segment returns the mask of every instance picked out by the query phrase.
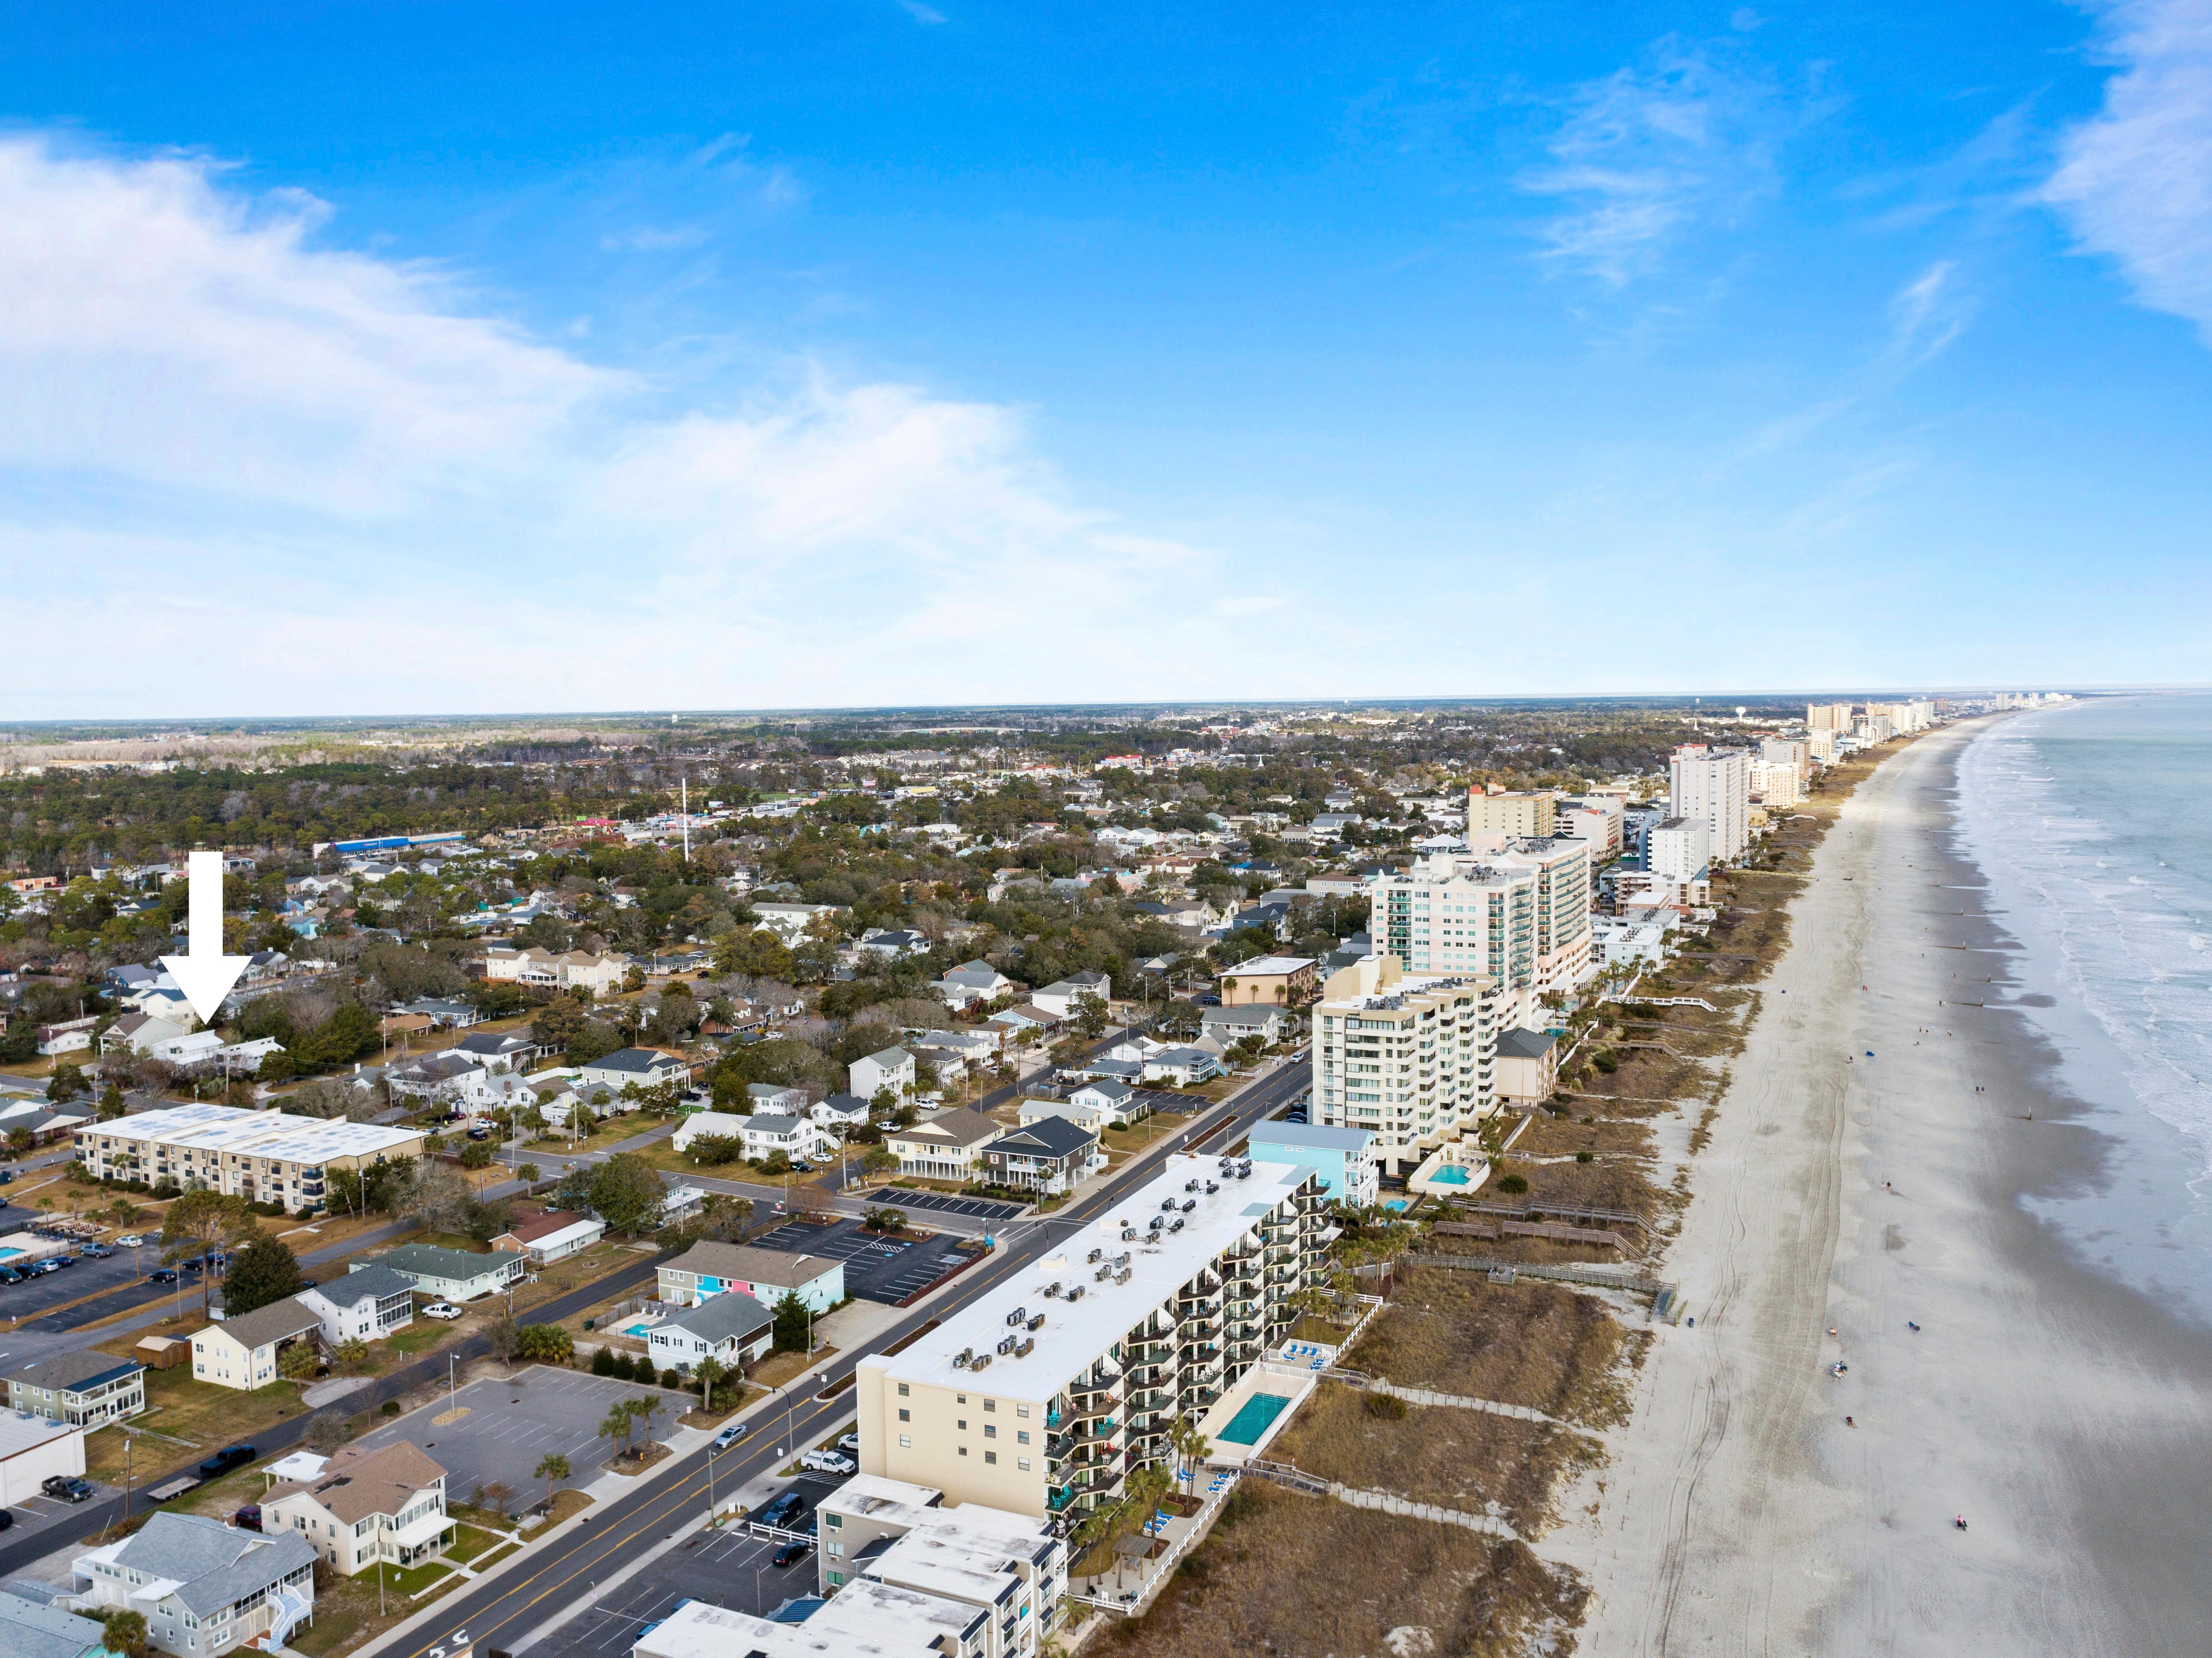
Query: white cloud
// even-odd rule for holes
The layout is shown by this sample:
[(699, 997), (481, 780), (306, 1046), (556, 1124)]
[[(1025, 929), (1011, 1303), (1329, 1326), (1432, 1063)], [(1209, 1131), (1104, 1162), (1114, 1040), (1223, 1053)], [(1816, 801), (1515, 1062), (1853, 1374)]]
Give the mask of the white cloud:
[(2101, 6), (2110, 52), (2122, 67), (2107, 82), (2103, 110), (2070, 130), (2063, 143), (2061, 164), (2043, 188), (2043, 198), (2063, 211), (2083, 248), (2118, 258), (2143, 303), (2187, 319), (2212, 343), (2212, 5), (2205, 0), (2110, 0)]
[(1914, 367), (1938, 355), (1958, 337), (1975, 307), (1971, 297), (1963, 291), (1954, 261), (1937, 261), (1898, 292), (1891, 303), (1892, 334), (1889, 354), (1893, 367)]
[(902, 8), (918, 21), (926, 25), (939, 25), (947, 22), (946, 15), (919, 0), (899, 0)]
[(1794, 118), (1767, 77), (1718, 63), (1710, 53), (1669, 39), (1655, 47), (1649, 62), (1578, 87), (1563, 106), (1566, 117), (1547, 144), (1551, 161), (1522, 177), (1523, 190), (1561, 198), (1571, 205), (1543, 228), (1548, 257), (1616, 288), (1656, 269), (1676, 240), (1688, 231), (1724, 228), (1779, 187), (1778, 147)]
[(10, 713), (31, 714), (742, 704), (1115, 695), (1206, 645), (1200, 616), (1160, 624), (1170, 592), (1213, 568), (1211, 556), (1082, 506), (1036, 450), (1022, 412), (898, 385), (839, 380), (803, 365), (719, 401), (590, 362), (504, 323), (451, 274), (319, 247), (326, 210), (311, 201), (246, 195), (203, 158), (117, 159), (18, 137), (0, 146), (0, 537), (10, 586)]

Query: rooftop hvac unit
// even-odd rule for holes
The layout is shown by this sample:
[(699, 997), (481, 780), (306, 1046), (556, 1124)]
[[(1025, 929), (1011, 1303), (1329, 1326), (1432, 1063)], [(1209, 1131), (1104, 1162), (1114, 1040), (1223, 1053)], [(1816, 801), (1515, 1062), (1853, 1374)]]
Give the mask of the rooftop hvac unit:
[(1033, 1339), (1024, 1339), (1015, 1347), (1013, 1356), (1018, 1357), (1028, 1355), (1034, 1348), (1036, 1345)]
[(988, 1367), (993, 1362), (992, 1355), (984, 1354), (976, 1356), (970, 1367), (972, 1370), (980, 1371)]
[(1120, 1268), (1127, 1268), (1129, 1265), (1133, 1256), (1127, 1252), (1122, 1252), (1115, 1258), (1113, 1265)]
[(1200, 1187), (1200, 1183), (1196, 1178), (1186, 1182), (1185, 1192), (1197, 1192)]
[(1115, 1280), (1117, 1284), (1128, 1282), (1133, 1275), (1132, 1269), (1123, 1266), (1115, 1275)]
[(1016, 1345), (1016, 1337), (1009, 1335), (1001, 1339), (997, 1345), (996, 1351), (999, 1356), (1006, 1356), (1012, 1351)]
[(1171, 1224), (1168, 1229), (1170, 1233), (1178, 1232), (1183, 1229), (1185, 1222), (1179, 1215)]
[(1195, 1199), (1187, 1199), (1181, 1206), (1182, 1212), (1186, 1214), (1192, 1212), (1196, 1206)]
[(1041, 1313), (1028, 1320), (1027, 1328), (1033, 1333), (1042, 1328), (1047, 1321), (1045, 1315)]
[(1027, 1313), (1025, 1307), (1018, 1307), (1006, 1315), (1006, 1323), (1010, 1327), (1018, 1326), (1026, 1321)]
[(1060, 1281), (1055, 1280), (1043, 1289), (1042, 1293), (1047, 1298), (1057, 1298), (1061, 1295), (1062, 1288)]
[(1071, 1303), (1079, 1301), (1086, 1292), (1086, 1286), (1077, 1284), (1069, 1289), (1066, 1294), (1066, 1299)]
[(1204, 1191), (1210, 1195), (1215, 1193), (1220, 1189), (1217, 1182), (1210, 1181), (1205, 1183)]
[(1110, 1278), (1115, 1269), (1109, 1263), (1099, 1266), (1094, 1276), (1095, 1281), (1103, 1282)]
[(1103, 1248), (1093, 1248), (1089, 1253), (1086, 1258), (1086, 1264), (1096, 1264), (1104, 1256)]

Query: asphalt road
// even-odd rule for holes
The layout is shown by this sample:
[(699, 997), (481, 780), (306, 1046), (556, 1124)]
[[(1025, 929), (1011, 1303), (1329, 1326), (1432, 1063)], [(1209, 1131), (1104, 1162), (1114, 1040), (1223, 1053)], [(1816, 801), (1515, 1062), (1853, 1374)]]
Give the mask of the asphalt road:
[[(440, 1604), (441, 1615), (377, 1651), (389, 1658), (447, 1658), (464, 1637), (481, 1651), (512, 1646), (623, 1569), (637, 1552), (659, 1544), (699, 1515), (708, 1501), (708, 1447), (671, 1464), (658, 1478), (607, 1507), (505, 1575)], [(945, 1300), (921, 1307), (872, 1339), (871, 1351), (890, 1347), (934, 1319), (943, 1319), (1024, 1271), (1069, 1230), (1096, 1220), (1171, 1151), (1221, 1150), (1243, 1136), (1255, 1121), (1279, 1109), (1308, 1086), (1310, 1072), (1302, 1060), (1294, 1058), (1177, 1135), (1167, 1137), (1069, 1208), (1009, 1227), (1000, 1252), (959, 1279)], [(806, 1382), (811, 1392), (761, 1412), (750, 1437), (715, 1459), (711, 1476), (717, 1492), (734, 1490), (784, 1464), (800, 1448), (826, 1437), (852, 1414), (850, 1388), (825, 1401), (818, 1393), (852, 1375), (861, 1353), (839, 1355)]]

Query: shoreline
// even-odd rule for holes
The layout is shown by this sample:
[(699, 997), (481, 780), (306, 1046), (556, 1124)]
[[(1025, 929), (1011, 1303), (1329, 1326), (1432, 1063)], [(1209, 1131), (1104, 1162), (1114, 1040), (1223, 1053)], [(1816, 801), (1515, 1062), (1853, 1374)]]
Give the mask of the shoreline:
[(2063, 1053), (2033, 1013), (2047, 987), (2022, 985), (2023, 956), (1958, 824), (1958, 759), (1982, 723), (1926, 737), (1887, 759), (1846, 801), (1792, 908), (1792, 941), (1771, 976), (1693, 1179), (1693, 1196), (1667, 1262), (1698, 1325), (1662, 1328), (1611, 1461), (1561, 1506), (1583, 1515), (1539, 1550), (1584, 1572), (1595, 1594), (1582, 1649), (1603, 1655), (1686, 1652), (2196, 1654), (2212, 1620), (2202, 1539), (2212, 1532), (2212, 1335), (2090, 1268), (2073, 1243), (2030, 1209), (2036, 1196), (2093, 1193), (2107, 1178), (2112, 1145), (2090, 1123), (2098, 1108), (2065, 1086), (2066, 1064), (2095, 1063), (2093, 1048)]

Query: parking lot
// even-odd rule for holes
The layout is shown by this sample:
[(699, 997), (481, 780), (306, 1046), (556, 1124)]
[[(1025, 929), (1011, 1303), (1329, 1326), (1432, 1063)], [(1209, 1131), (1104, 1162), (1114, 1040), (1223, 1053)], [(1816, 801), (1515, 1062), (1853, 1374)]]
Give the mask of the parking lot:
[(86, 1505), (72, 1505), (66, 1502), (40, 1495), (13, 1505), (9, 1511), (14, 1515), (13, 1527), (0, 1534), (0, 1541), (12, 1546), (88, 1505), (118, 1495), (120, 1487), (94, 1482), (97, 1496)]
[(958, 1264), (957, 1240), (941, 1236), (921, 1241), (878, 1236), (865, 1230), (858, 1220), (846, 1219), (828, 1227), (791, 1222), (753, 1240), (755, 1246), (838, 1260), (845, 1263), (845, 1286), (849, 1296), (893, 1306), (938, 1281)]
[[(108, 1304), (68, 1317), (66, 1328), (82, 1322), (85, 1316), (94, 1316), (154, 1298), (156, 1287), (145, 1284), (145, 1274), (159, 1263), (159, 1248), (118, 1249), (106, 1259), (84, 1257), (74, 1245), (69, 1252), (76, 1257), (68, 1266), (14, 1284), (0, 1284), (0, 1319), (26, 1323), (59, 1306), (101, 1291), (131, 1293), (114, 1295)], [(39, 1212), (11, 1206), (0, 1212), (0, 1234), (28, 1230), (48, 1218)]]
[(956, 1214), (991, 1222), (1002, 1222), (1019, 1217), (1024, 1212), (1022, 1206), (897, 1187), (884, 1187), (870, 1194), (868, 1200), (902, 1207)]
[[(544, 1455), (558, 1454), (568, 1459), (572, 1485), (586, 1485), (619, 1445), (598, 1435), (598, 1427), (616, 1401), (648, 1392), (665, 1401), (666, 1408), (641, 1428), (637, 1441), (666, 1438), (690, 1397), (647, 1385), (533, 1365), (508, 1381), (483, 1380), (462, 1388), (451, 1403), (444, 1399), (362, 1437), (357, 1443), (374, 1449), (404, 1439), (415, 1443), (447, 1471), (447, 1490), (455, 1500), (471, 1501), (478, 1488), (503, 1483), (521, 1503), (541, 1497), (544, 1483), (533, 1472)], [(456, 1406), (468, 1414), (441, 1423)]]
[[(615, 1658), (628, 1652), (645, 1626), (665, 1618), (686, 1600), (702, 1600), (730, 1609), (766, 1615), (791, 1598), (814, 1594), (818, 1582), (816, 1553), (811, 1550), (781, 1571), (771, 1564), (778, 1543), (754, 1537), (744, 1525), (733, 1522), (719, 1531), (697, 1533), (647, 1565), (637, 1576), (576, 1615), (531, 1649), (531, 1658)], [(840, 1482), (804, 1477), (787, 1486), (806, 1493), (806, 1513)]]

